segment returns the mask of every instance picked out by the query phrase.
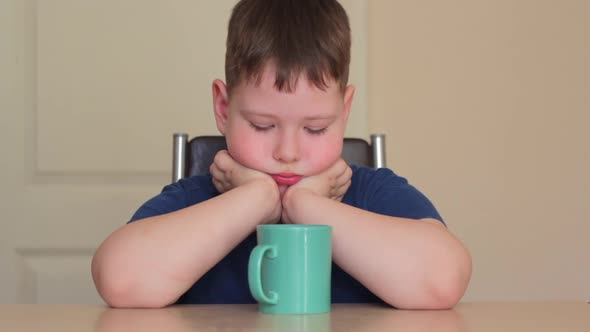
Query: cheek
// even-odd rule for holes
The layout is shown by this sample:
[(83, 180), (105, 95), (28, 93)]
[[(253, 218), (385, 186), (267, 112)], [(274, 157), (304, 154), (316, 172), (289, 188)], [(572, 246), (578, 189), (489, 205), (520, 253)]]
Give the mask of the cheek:
[(307, 171), (308, 175), (315, 175), (324, 171), (334, 164), (341, 157), (342, 149), (342, 138), (339, 139), (335, 139), (323, 141), (321, 143), (315, 142), (314, 144), (310, 144), (311, 149), (308, 150), (307, 167)]
[(264, 157), (265, 153), (265, 149), (264, 142), (262, 142), (249, 132), (246, 132), (251, 128), (243, 128), (239, 129), (235, 129), (230, 131), (226, 137), (226, 139), (228, 146), (228, 151), (235, 160), (242, 165), (248, 168), (264, 171), (265, 167)]

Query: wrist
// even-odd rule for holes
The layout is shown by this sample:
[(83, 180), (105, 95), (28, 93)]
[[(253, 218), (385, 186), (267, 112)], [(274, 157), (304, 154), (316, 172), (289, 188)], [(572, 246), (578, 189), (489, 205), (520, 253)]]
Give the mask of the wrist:
[(299, 210), (303, 208), (306, 205), (303, 202), (307, 197), (316, 195), (315, 193), (307, 189), (303, 188), (291, 187), (285, 193), (282, 198), (282, 202), (283, 214), (286, 214), (292, 223), (300, 223), (298, 220)]
[(269, 177), (268, 179), (264, 178), (257, 179), (247, 184), (255, 188), (254, 189), (252, 195), (258, 198), (258, 205), (264, 212), (264, 218), (261, 223), (272, 223), (277, 221), (280, 216), (281, 206), (281, 197), (278, 186), (274, 180)]

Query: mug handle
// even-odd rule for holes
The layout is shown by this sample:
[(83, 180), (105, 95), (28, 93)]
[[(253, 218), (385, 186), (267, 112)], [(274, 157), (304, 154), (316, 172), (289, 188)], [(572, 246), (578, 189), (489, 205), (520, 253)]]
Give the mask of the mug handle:
[(277, 304), (278, 300), (278, 294), (275, 292), (269, 291), (269, 297), (265, 294), (262, 288), (261, 272), (263, 255), (268, 251), (267, 258), (275, 258), (277, 255), (275, 246), (269, 245), (258, 245), (252, 251), (249, 259), (248, 268), (248, 280), (250, 291), (253, 297), (259, 302), (267, 304)]

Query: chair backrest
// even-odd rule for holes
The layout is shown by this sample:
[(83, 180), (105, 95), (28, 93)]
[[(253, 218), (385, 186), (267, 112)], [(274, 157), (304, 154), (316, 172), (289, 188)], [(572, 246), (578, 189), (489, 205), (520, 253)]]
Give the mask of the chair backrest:
[[(217, 152), (227, 148), (224, 136), (198, 136), (188, 140), (188, 134), (182, 133), (177, 133), (173, 135), (173, 169), (172, 180), (175, 182), (182, 178), (207, 173)], [(343, 146), (342, 157), (348, 164), (352, 164), (377, 168), (386, 167), (385, 156), (385, 136), (382, 134), (371, 135), (371, 143), (359, 138), (345, 138)]]

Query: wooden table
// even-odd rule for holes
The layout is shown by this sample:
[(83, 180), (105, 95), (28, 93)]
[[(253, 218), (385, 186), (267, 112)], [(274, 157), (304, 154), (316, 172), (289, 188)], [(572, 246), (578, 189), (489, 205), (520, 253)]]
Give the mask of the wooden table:
[(0, 331), (75, 331), (79, 332), (90, 331), (164, 331), (168, 332), (181, 331), (309, 331), (317, 332), (328, 331), (392, 331), (415, 332), (479, 331), (508, 332), (512, 331), (525, 332), (561, 331), (568, 332), (590, 332), (590, 304), (585, 303), (551, 302), (541, 303), (461, 303), (454, 310), (434, 311), (402, 311), (374, 305), (333, 305), (331, 313), (311, 315), (271, 315), (258, 313), (256, 305), (208, 305), (176, 306), (163, 309), (112, 309), (99, 305), (0, 305)]

